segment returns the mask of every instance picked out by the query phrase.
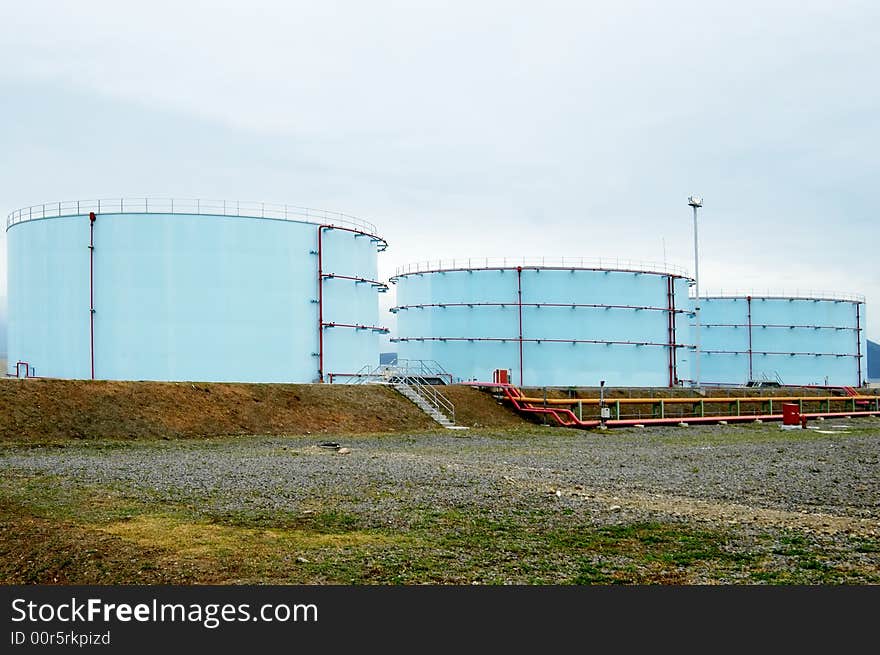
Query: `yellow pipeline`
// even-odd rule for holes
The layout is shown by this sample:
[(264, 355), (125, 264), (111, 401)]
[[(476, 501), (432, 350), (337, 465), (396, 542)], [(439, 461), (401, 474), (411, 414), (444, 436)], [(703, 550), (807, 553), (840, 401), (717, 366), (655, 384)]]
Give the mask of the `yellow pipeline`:
[[(795, 402), (799, 401), (808, 402), (843, 401), (847, 402), (863, 400), (876, 400), (877, 396), (856, 395), (858, 396), (808, 396), (804, 397), (796, 396), (751, 396), (729, 397), (680, 397), (664, 398), (660, 397), (646, 398), (606, 398), (604, 403), (609, 404), (619, 403), (624, 404), (649, 404), (663, 402), (669, 404), (723, 403), (744, 402), (765, 402), (771, 400), (775, 402)], [(598, 405), (601, 401), (597, 398), (560, 399), (535, 397), (517, 396), (518, 401), (534, 404), (561, 405)]]

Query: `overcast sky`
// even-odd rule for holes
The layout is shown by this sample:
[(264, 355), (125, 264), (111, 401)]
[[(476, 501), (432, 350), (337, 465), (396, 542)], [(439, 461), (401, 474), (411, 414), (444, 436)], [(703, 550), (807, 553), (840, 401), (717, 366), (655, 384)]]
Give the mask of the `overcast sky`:
[[(398, 265), (430, 258), (481, 256), (573, 256), (663, 260), (693, 269), (693, 231), (687, 195), (699, 192), (706, 201), (700, 217), (702, 289), (813, 289), (866, 294), (869, 338), (880, 341), (880, 290), (876, 240), (880, 165), (880, 2), (778, 2), (366, 2), (0, 1), (0, 204), (4, 215), (17, 207), (60, 199), (148, 195), (276, 201), (342, 211), (374, 221), (392, 246), (380, 256), (380, 272), (388, 277)], [(0, 278), (5, 289), (5, 235)]]

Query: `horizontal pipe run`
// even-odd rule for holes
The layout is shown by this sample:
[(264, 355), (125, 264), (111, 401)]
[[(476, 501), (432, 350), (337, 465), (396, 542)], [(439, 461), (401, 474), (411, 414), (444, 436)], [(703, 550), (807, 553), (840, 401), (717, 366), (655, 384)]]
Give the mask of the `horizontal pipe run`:
[(381, 326), (376, 326), (357, 324), (349, 324), (330, 322), (321, 323), (323, 328), (332, 328), (336, 327), (358, 329), (362, 329), (385, 333), (389, 333), (389, 328)]
[[(747, 415), (731, 416), (723, 415), (717, 416), (631, 419), (609, 420), (605, 423), (610, 427), (624, 427), (638, 425), (676, 425), (680, 423), (696, 423), (700, 424), (711, 423), (717, 423), (721, 421), (732, 422), (752, 422), (756, 420), (769, 421), (782, 420), (783, 414), (763, 414), (759, 415)], [(845, 417), (876, 416), (880, 415), (880, 411), (859, 411), (855, 412), (813, 413), (803, 413), (799, 414), (808, 418), (836, 418)], [(598, 420), (594, 423), (598, 426)]]
[[(730, 403), (765, 402), (816, 402), (839, 401), (849, 402), (854, 401), (877, 400), (878, 396), (860, 396), (793, 396), (765, 397), (767, 396), (716, 397), (636, 398), (606, 398), (605, 402), (618, 402), (622, 404), (658, 404), (662, 402), (666, 404)], [(518, 400), (529, 403), (543, 403), (561, 405), (573, 405), (577, 404), (598, 405), (601, 401), (597, 398), (563, 399), (546, 399), (538, 397), (517, 396)]]
[(365, 236), (377, 244), (377, 250), (381, 252), (387, 249), (389, 243), (385, 239), (375, 234), (361, 230), (332, 224), (323, 224), (319, 226), (321, 229), (332, 230), (340, 230), (352, 233), (358, 236)]
[(703, 324), (702, 327), (707, 328), (717, 327), (732, 328), (775, 328), (798, 329), (816, 329), (839, 330), (852, 330), (856, 332), (857, 328), (848, 326), (812, 325), (794, 325), (772, 324), (760, 324), (756, 323), (750, 324), (747, 323), (743, 324)]
[[(632, 268), (613, 268), (613, 262), (609, 262), (609, 266), (559, 266), (525, 265), (520, 266), (521, 270), (548, 271), (584, 271), (639, 274), (668, 276), (681, 279), (691, 279), (685, 274), (666, 271), (652, 270), (640, 270)], [(516, 271), (518, 267), (515, 263), (511, 265), (483, 266), (444, 268), (403, 272), (399, 272), (389, 279), (395, 284), (399, 278), (413, 275), (417, 275), (458, 272), (489, 271), (493, 270), (502, 271)]]
[(814, 356), (837, 357), (857, 357), (857, 354), (843, 353), (804, 352), (761, 351), (755, 350), (750, 351), (710, 350), (702, 350), (703, 354), (718, 354), (741, 355), (752, 353), (753, 354), (769, 355), (788, 356)]
[(375, 287), (379, 287), (381, 291), (386, 291), (389, 289), (388, 285), (380, 281), (366, 278), (330, 273), (322, 273), (322, 279), (331, 279), (335, 278), (354, 281), (357, 283), (368, 283)]
[(570, 344), (581, 343), (605, 345), (620, 345), (653, 346), (688, 348), (694, 347), (688, 344), (673, 344), (657, 342), (611, 341), (575, 339), (533, 338), (525, 338), (521, 339), (515, 335), (510, 337), (400, 337), (390, 340), (394, 342), (421, 341), (467, 341), (528, 342), (540, 343), (544, 342), (555, 343), (568, 343)]
[[(539, 307), (584, 308), (613, 309), (623, 309), (670, 312), (686, 314), (693, 314), (688, 310), (671, 310), (666, 307), (640, 306), (573, 303), (531, 303), (523, 302), (522, 307)], [(402, 310), (432, 308), (461, 307), (472, 307), (476, 306), (489, 307), (518, 307), (520, 303), (513, 301), (508, 302), (470, 302), (440, 303), (405, 305), (393, 307), (389, 310), (394, 313)]]
[(837, 303), (848, 302), (863, 304), (866, 300), (865, 296), (861, 294), (846, 293), (833, 291), (811, 290), (796, 290), (789, 292), (785, 290), (775, 290), (773, 291), (738, 291), (730, 293), (712, 291), (700, 294), (700, 298), (707, 301), (718, 300), (780, 300), (787, 301), (804, 300), (816, 302), (828, 301)]
[[(500, 388), (518, 411), (525, 413), (551, 415), (560, 426), (584, 429), (598, 427), (602, 422), (597, 419), (584, 421), (579, 418), (569, 408), (533, 407), (533, 403), (547, 404), (556, 399), (532, 399), (519, 395), (520, 391), (515, 386), (508, 384), (480, 382), (463, 383), (469, 386), (489, 388)], [(740, 414), (736, 415), (694, 416), (605, 420), (604, 424), (609, 427), (621, 427), (639, 425), (664, 425), (684, 423), (751, 422), (758, 420), (780, 420), (783, 414), (762, 414), (756, 415)], [(880, 415), (880, 410), (856, 410), (842, 412), (824, 412), (800, 413), (808, 418), (830, 417), (875, 416)], [(665, 402), (672, 399), (612, 399), (612, 404), (626, 400), (646, 400), (654, 403)], [(862, 397), (842, 397), (836, 396), (832, 399), (854, 401)], [(597, 404), (599, 399), (581, 399), (572, 401), (583, 403), (590, 400)], [(692, 403), (694, 399), (681, 399)], [(772, 400), (782, 400), (781, 396)], [(740, 401), (744, 398), (734, 398)], [(878, 397), (866, 396), (873, 399)], [(814, 401), (820, 397), (813, 397)]]

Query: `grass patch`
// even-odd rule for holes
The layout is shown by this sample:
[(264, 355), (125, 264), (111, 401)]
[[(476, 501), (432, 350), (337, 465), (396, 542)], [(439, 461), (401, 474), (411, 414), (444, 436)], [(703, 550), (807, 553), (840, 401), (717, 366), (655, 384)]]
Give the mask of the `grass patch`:
[(206, 523), (189, 522), (173, 516), (143, 515), (130, 520), (94, 527), (98, 530), (149, 547), (156, 547), (186, 555), (226, 552), (230, 553), (264, 548), (309, 549), (332, 547), (352, 547), (391, 542), (386, 536), (360, 531), (349, 531), (338, 533), (275, 529), (257, 529)]
[[(715, 439), (772, 440), (780, 458), (795, 450), (778, 426), (748, 426), (684, 435), (613, 432), (598, 438), (582, 432), (531, 428), (494, 433), (483, 427), (458, 436), (452, 449), (447, 438), (427, 442), (415, 436), (388, 449), (365, 444), (363, 452), (372, 457), (413, 457), (413, 466), (425, 466), (431, 477), (396, 480), (380, 466), (345, 486), (331, 485), (302, 494), (272, 477), (260, 488), (248, 487), (240, 494), (221, 484), (178, 488), (151, 482), (148, 465), (133, 481), (99, 485), (85, 483), (77, 471), (61, 476), (25, 474), (26, 468), (6, 468), (0, 478), (0, 583), (115, 584), (425, 584), (685, 584), (700, 583), (811, 584), (880, 583), (880, 539), (848, 534), (823, 535), (806, 531), (739, 524), (687, 522), (686, 518), (620, 523), (631, 514), (596, 511), (596, 502), (583, 498), (548, 499), (546, 494), (503, 483), (477, 498), (461, 492), (468, 479), (445, 474), (465, 461), (456, 448), (505, 460), (509, 456), (537, 459), (565, 448), (594, 448), (611, 439), (641, 445), (646, 441), (700, 443)], [(119, 448), (184, 452), (208, 450), (228, 458), (340, 457), (316, 447), (321, 435), (295, 437), (212, 438), (204, 441), (76, 443), (52, 452), (61, 461), (68, 452), (116, 459)], [(327, 459), (347, 465), (358, 456), (359, 441), (374, 437), (351, 435), (338, 439), (354, 450), (349, 459)], [(28, 450), (0, 447), (0, 458)], [(435, 485), (436, 494), (419, 494), (421, 484)], [(438, 476), (423, 460), (437, 461)], [(638, 517), (663, 517), (645, 510)]]

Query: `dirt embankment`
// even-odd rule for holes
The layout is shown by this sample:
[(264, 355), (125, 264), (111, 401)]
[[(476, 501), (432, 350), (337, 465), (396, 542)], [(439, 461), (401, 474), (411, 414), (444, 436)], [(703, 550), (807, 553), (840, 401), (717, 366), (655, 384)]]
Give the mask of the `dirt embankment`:
[[(413, 404), (390, 388), (376, 385), (344, 385), (132, 382), (32, 379), (24, 380), (0, 380), (0, 441), (41, 441), (75, 438), (186, 438), (242, 434), (282, 435), (286, 434), (391, 432), (432, 429), (439, 427)], [(509, 410), (498, 405), (490, 395), (465, 387), (445, 387), (445, 391), (455, 404), (458, 423), (467, 426), (505, 426), (522, 424), (522, 420)]]

